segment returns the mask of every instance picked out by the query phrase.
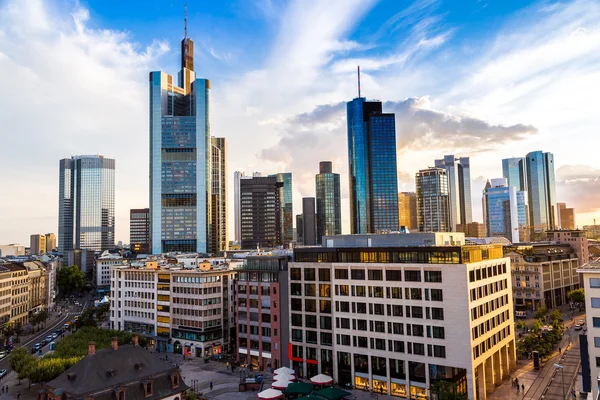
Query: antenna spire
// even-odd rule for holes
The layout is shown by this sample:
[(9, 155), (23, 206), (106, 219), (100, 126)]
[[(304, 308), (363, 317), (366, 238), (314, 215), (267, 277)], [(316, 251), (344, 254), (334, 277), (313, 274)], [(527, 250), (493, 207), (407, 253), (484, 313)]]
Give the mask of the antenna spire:
[(360, 66), (357, 66), (358, 80), (358, 98), (362, 97), (361, 96), (360, 78)]
[(184, 38), (186, 39), (188, 38), (187, 29), (187, 4), (188, 3), (184, 2)]

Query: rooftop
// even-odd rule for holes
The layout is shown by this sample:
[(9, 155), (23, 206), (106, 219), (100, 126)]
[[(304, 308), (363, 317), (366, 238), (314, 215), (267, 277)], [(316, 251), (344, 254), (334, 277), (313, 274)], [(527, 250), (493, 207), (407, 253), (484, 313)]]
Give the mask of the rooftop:
[(400, 247), (423, 246), (460, 246), (465, 245), (465, 235), (461, 232), (427, 232), (409, 233), (391, 232), (393, 233), (375, 234), (361, 234), (347, 235), (323, 236), (323, 247), (334, 248), (382, 247)]
[(579, 268), (577, 269), (577, 273), (600, 273), (600, 258), (583, 265)]

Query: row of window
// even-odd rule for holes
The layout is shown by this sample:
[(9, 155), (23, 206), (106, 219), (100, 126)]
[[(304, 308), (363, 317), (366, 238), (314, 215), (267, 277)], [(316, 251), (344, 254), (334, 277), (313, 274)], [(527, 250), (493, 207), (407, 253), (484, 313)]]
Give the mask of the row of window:
[(507, 304), (508, 304), (508, 294), (504, 295), (484, 303), (471, 309), (471, 320), (473, 321)]
[(476, 288), (472, 288), (470, 291), (470, 295), (471, 301), (474, 301), (487, 296), (508, 288), (508, 279), (504, 279), (495, 282), (480, 286)]
[(487, 320), (472, 328), (472, 335), (474, 340), (488, 332), (509, 319), (509, 311), (507, 310)]
[(473, 349), (473, 355), (474, 359), (475, 359), (482, 355), (487, 351), (510, 335), (511, 327), (507, 326), (495, 334), (491, 337), (477, 345)]
[[(407, 342), (396, 340), (389, 340), (374, 338), (370, 338), (359, 336), (352, 336), (352, 342), (350, 342), (350, 336), (344, 335), (337, 335), (336, 339), (337, 345), (351, 346), (355, 348), (360, 348), (393, 352), (398, 353), (405, 353), (431, 357), (446, 358), (446, 353), (445, 346), (441, 345), (425, 344), (417, 342)], [(312, 360), (317, 360), (318, 349), (308, 346), (305, 348), (299, 345), (292, 345), (292, 357), (304, 359), (305, 354), (307, 359)], [(361, 367), (355, 363), (355, 372), (363, 372)], [(377, 374), (375, 370), (372, 373)], [(368, 370), (364, 372), (368, 374)], [(306, 354), (303, 353), (306, 349)]]
[[(173, 297), (172, 301), (174, 304), (178, 304), (197, 305), (195, 306), (204, 305), (202, 306), (210, 305), (221, 304), (221, 297), (216, 297), (205, 299), (191, 298)], [(159, 300), (161, 300), (160, 297), (159, 295)]]
[(494, 277), (501, 274), (506, 274), (507, 270), (506, 264), (502, 264), (496, 265), (486, 267), (482, 267), (469, 271), (469, 282), (473, 282), (488, 278), (490, 277)]
[(172, 292), (175, 293), (182, 294), (201, 295), (221, 293), (221, 286), (213, 287), (203, 287), (205, 288), (199, 287), (179, 287), (177, 286), (172, 288)]
[[(350, 274), (347, 268), (335, 268), (334, 275), (336, 280), (345, 280), (350, 279), (355, 280), (384, 281), (384, 270), (374, 269), (350, 268)], [(302, 272), (304, 281), (316, 281), (317, 273), (315, 268), (290, 268), (290, 280), (295, 281), (302, 281)], [(421, 270), (404, 270), (404, 280), (410, 282), (422, 282), (421, 274)], [(442, 271), (424, 271), (425, 282), (442, 283)], [(385, 281), (402, 281), (402, 270), (398, 269), (387, 269), (385, 272)], [(331, 274), (330, 269), (324, 268), (318, 268), (318, 281), (323, 282), (327, 282), (331, 281)]]

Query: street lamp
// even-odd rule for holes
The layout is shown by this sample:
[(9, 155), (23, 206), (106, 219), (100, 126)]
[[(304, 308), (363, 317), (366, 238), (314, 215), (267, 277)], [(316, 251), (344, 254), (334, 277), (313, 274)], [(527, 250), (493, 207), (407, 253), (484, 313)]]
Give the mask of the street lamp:
[(564, 366), (558, 364), (554, 364), (554, 366), (560, 369), (561, 369), (562, 377), (562, 383), (563, 399), (565, 398), (565, 394), (564, 377)]

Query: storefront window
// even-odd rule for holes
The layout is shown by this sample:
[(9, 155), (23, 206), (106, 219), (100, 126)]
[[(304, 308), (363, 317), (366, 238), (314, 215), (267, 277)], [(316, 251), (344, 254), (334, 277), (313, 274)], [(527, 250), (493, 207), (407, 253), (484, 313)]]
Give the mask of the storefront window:
[(392, 382), (391, 385), (391, 395), (394, 396), (402, 397), (406, 397), (406, 385)]
[(383, 394), (388, 394), (387, 381), (373, 379), (373, 391), (374, 393)]
[(369, 379), (367, 378), (356, 376), (355, 377), (355, 388), (359, 390), (370, 390), (369, 381)]
[(411, 386), (410, 389), (411, 399), (418, 400), (423, 400), (427, 399), (427, 390), (428, 389), (414, 386)]

